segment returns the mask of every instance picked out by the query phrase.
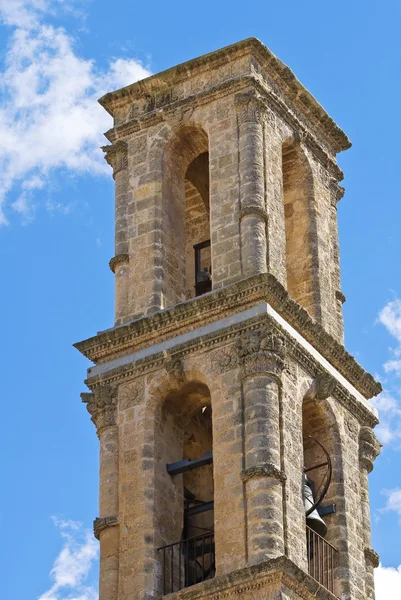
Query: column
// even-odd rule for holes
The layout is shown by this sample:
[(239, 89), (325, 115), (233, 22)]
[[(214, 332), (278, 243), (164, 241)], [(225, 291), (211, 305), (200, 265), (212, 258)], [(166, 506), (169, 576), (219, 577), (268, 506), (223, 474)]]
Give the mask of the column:
[(369, 426), (361, 427), (359, 439), (360, 477), (362, 521), (364, 541), (364, 551), (366, 568), (365, 585), (365, 597), (369, 600), (374, 600), (375, 596), (374, 585), (374, 570), (379, 564), (379, 557), (375, 551), (371, 548), (371, 535), (369, 494), (368, 475), (373, 469), (373, 462), (380, 452), (380, 445), (373, 432)]
[(107, 385), (95, 389), (94, 394), (82, 394), (83, 401), (87, 403), (87, 409), (96, 428), (100, 443), (100, 476), (99, 517), (94, 520), (94, 535), (100, 542), (100, 563), (99, 600), (117, 600), (118, 596), (119, 552), (118, 503), (118, 460), (119, 456), (118, 447), (118, 428), (116, 422), (117, 403), (116, 390)]
[(284, 356), (285, 352), (284, 339), (265, 326), (260, 326), (258, 329), (246, 332), (236, 341), (242, 368), (242, 376), (245, 430), (244, 450), (245, 458), (245, 468), (242, 475), (245, 487), (247, 522), (247, 542), (248, 564), (256, 564), (284, 554), (283, 503), (283, 487), (285, 476), (281, 469), (280, 401), (281, 387), (280, 377), (284, 366)]
[(110, 268), (115, 275), (115, 323), (119, 324), (123, 322), (124, 318), (128, 316), (128, 301), (129, 261), (127, 231), (127, 214), (129, 187), (128, 154), (128, 146), (126, 142), (120, 140), (110, 146), (106, 146), (102, 148), (105, 153), (105, 158), (108, 163), (113, 169), (113, 177), (115, 181), (115, 255), (111, 260), (109, 264)]
[(260, 96), (252, 90), (245, 93), (239, 94), (235, 97), (238, 115), (239, 155), (240, 214), (241, 246), (241, 255), (243, 276), (247, 277), (267, 272), (267, 253), (266, 224), (267, 220), (264, 193), (265, 182), (264, 177), (263, 122), (265, 111), (265, 106)]

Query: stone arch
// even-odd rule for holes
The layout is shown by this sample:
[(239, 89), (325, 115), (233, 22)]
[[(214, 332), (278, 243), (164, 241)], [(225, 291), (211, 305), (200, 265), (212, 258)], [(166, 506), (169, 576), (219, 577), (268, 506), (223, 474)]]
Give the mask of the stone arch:
[[(324, 516), (324, 520), (327, 526), (327, 533), (325, 538), (337, 551), (335, 556), (334, 575), (335, 593), (340, 596), (340, 586), (342, 587), (341, 592), (346, 594), (348, 589), (347, 574), (349, 567), (348, 537), (347, 532), (348, 527), (346, 505), (346, 491), (343, 477), (344, 465), (343, 447), (344, 443), (341, 421), (335, 401), (328, 397), (324, 399), (309, 399), (306, 393), (302, 407), (302, 427), (303, 433), (304, 467), (308, 468), (314, 464), (319, 464), (322, 456), (317, 445), (312, 442), (308, 436), (318, 439), (329, 453), (332, 463), (333, 472), (332, 479), (323, 503), (325, 506), (335, 504), (335, 512)], [(324, 468), (307, 473), (318, 487), (323, 476)]]
[(307, 156), (301, 145), (293, 140), (288, 140), (282, 144), (282, 170), (286, 244), (286, 260), (287, 288), (290, 296), (308, 311), (316, 319), (320, 319), (320, 295), (318, 273), (317, 248), (317, 232), (314, 183), (312, 170)]
[[(173, 131), (165, 147), (163, 157), (163, 248), (165, 260), (164, 294), (167, 306), (186, 300), (199, 294), (199, 286), (195, 285), (195, 253), (194, 246), (204, 242), (210, 242), (209, 158), (209, 138), (204, 128), (198, 124), (186, 124)], [(202, 254), (202, 264), (199, 273), (206, 269), (203, 276), (206, 283), (206, 292), (211, 286), (210, 280), (211, 262), (210, 245), (205, 244)]]

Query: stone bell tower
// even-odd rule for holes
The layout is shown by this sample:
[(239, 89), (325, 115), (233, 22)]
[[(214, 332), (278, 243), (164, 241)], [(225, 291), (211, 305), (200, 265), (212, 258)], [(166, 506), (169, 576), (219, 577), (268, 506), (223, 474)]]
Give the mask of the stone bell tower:
[(373, 569), (379, 558), (371, 548), (368, 476), (380, 448), (372, 430), (378, 418), (368, 399), (380, 392), (380, 386), (346, 351), (344, 345), (336, 206), (343, 193), (336, 154), (351, 146), (347, 137), (285, 65), (256, 39), (249, 39), (190, 61), (105, 96), (99, 102), (113, 116), (114, 126), (106, 135), (111, 144), (103, 148), (115, 180), (115, 254), (109, 265), (115, 276), (115, 326), (75, 345), (92, 363), (86, 382), (91, 392), (82, 394), (100, 440), (100, 507), (93, 529), (100, 542), (100, 600), (137, 600), (172, 594), (180, 599), (242, 597), (254, 600), (332, 598), (355, 600), (374, 599)]

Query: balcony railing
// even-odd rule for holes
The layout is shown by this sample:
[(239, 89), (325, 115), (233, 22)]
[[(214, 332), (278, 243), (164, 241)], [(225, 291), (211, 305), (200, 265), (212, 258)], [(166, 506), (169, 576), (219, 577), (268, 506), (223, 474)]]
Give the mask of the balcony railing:
[(158, 551), (161, 557), (162, 575), (163, 595), (178, 591), (183, 588), (188, 587), (200, 582), (213, 578), (215, 574), (215, 565), (214, 532), (210, 532), (202, 535), (190, 538), (159, 548)]
[(334, 571), (337, 552), (336, 548), (315, 532), (310, 527), (306, 526), (307, 534), (308, 568), (309, 574), (323, 586), (331, 592), (334, 593)]

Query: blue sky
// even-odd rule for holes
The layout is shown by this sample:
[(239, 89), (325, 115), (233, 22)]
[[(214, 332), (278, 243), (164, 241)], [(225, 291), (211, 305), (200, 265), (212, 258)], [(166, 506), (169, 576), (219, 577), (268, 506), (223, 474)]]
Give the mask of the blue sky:
[(287, 64), (351, 138), (354, 146), (338, 158), (345, 175), (346, 196), (338, 204), (347, 349), (369, 370), (380, 378), (386, 391), (377, 401), (382, 421), (378, 434), (384, 446), (371, 477), (373, 546), (381, 555), (382, 566), (378, 571), (378, 600), (399, 600), (401, 585), (401, 374), (401, 284), (400, 273), (401, 171), (399, 146), (400, 124), (401, 3), (390, 0), (384, 6), (372, 0), (328, 3), (317, 2), (222, 1), (141, 3), (134, 1), (0, 0), (0, 95), (0, 251), (3, 291), (0, 297), (2, 320), (2, 433), (0, 440), (3, 482), (0, 504), (1, 566), (0, 596), (6, 600), (95, 600), (97, 596), (97, 543), (90, 534), (92, 520), (97, 514), (98, 470), (98, 444), (94, 429), (80, 401), (87, 362), (71, 345), (113, 324), (113, 277), (107, 266), (113, 252), (113, 181), (98, 147), (106, 142), (101, 133), (111, 127), (110, 117), (96, 104), (96, 99), (109, 90), (249, 36), (258, 37)]

